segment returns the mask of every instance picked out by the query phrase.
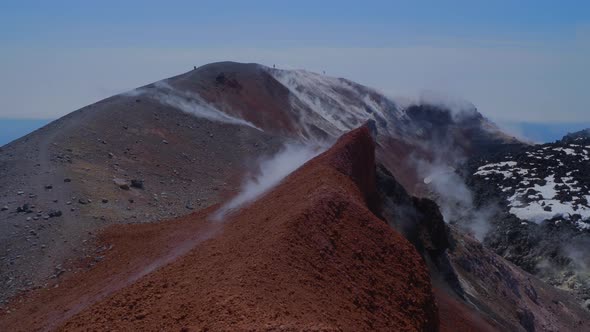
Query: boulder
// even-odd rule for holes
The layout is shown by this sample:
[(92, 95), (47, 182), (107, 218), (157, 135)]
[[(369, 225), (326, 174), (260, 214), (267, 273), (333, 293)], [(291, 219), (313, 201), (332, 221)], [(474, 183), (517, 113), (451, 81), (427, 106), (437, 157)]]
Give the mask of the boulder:
[(144, 187), (144, 182), (143, 180), (133, 179), (131, 181), (131, 187), (139, 189), (143, 189)]
[(48, 212), (48, 216), (51, 218), (58, 217), (62, 216), (62, 211), (60, 210), (49, 210)]
[(119, 178), (116, 178), (112, 180), (118, 187), (124, 190), (129, 190), (130, 188), (128, 182), (124, 180)]
[(19, 213), (23, 212), (28, 213), (32, 213), (33, 211), (31, 209), (30, 205), (27, 203), (26, 203), (21, 206), (17, 207), (17, 208), (16, 212)]

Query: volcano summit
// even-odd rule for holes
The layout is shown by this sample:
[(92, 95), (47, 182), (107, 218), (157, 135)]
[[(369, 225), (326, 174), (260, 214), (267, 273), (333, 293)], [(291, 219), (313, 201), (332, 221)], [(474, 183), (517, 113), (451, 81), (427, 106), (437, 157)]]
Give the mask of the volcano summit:
[[(0, 325), (11, 331), (58, 330), (165, 330), (198, 331), (212, 330), (431, 331), (569, 331), (590, 329), (590, 315), (583, 306), (585, 293), (562, 287), (558, 289), (536, 277), (548, 278), (497, 246), (506, 227), (524, 227), (522, 214), (549, 199), (543, 190), (525, 206), (519, 202), (530, 195), (522, 177), (533, 172), (534, 147), (506, 134), (469, 104), (451, 105), (424, 101), (403, 105), (375, 90), (353, 82), (301, 70), (283, 70), (257, 65), (220, 61), (86, 106), (0, 149), (0, 251), (0, 295), (3, 302)], [(571, 193), (589, 189), (558, 173), (569, 194), (558, 196), (559, 204), (584, 212), (584, 195)], [(559, 151), (567, 159), (573, 147), (563, 145)], [(586, 236), (588, 230), (576, 223), (577, 236)], [(580, 168), (589, 165), (578, 147)], [(572, 214), (568, 222), (585, 222)], [(503, 176), (510, 184), (493, 180)], [(485, 207), (504, 203), (483, 213)], [(504, 218), (510, 212), (518, 218)]]

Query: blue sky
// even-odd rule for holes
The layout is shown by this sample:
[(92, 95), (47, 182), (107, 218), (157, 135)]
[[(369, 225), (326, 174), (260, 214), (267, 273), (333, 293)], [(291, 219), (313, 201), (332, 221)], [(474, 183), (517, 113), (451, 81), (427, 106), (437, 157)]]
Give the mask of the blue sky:
[(267, 47), (279, 45), (347, 47), (373, 46), (380, 47), (412, 42), (415, 37), (428, 40), (443, 37), (473, 39), (483, 42), (496, 40), (509, 42), (513, 39), (544, 43), (549, 39), (559, 41), (575, 32), (577, 28), (589, 24), (590, 4), (586, 1), (471, 1), (168, 1), (102, 1), (98, 2), (76, 1), (3, 1), (0, 38), (5, 41), (24, 46), (44, 45), (54, 47), (180, 47), (247, 46)]
[(434, 91), (474, 102), (481, 112), (502, 124), (512, 125), (519, 122), (562, 123), (590, 122), (590, 101), (587, 81), (590, 73), (590, 1), (475, 1), (66, 1), (1, 1), (0, 7), (0, 118), (22, 118), (33, 119), (56, 118), (102, 98), (189, 70), (193, 66), (221, 60), (255, 62), (287, 68), (305, 68), (351, 79), (376, 88), (393, 97), (417, 97), (424, 91)]

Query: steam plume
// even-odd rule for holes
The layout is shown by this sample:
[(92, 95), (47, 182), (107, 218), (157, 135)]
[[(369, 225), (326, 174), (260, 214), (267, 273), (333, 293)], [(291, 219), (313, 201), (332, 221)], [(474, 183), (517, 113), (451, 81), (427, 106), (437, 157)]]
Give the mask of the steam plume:
[(227, 214), (239, 209), (255, 200), (267, 192), (278, 184), (287, 176), (305, 163), (325, 150), (326, 146), (307, 146), (295, 144), (286, 144), (278, 153), (271, 157), (262, 159), (259, 163), (258, 169), (254, 176), (244, 182), (239, 194), (229, 201), (213, 214), (212, 219), (218, 221), (222, 220)]
[(198, 94), (186, 91), (179, 90), (173, 87), (165, 81), (160, 81), (155, 83), (153, 88), (142, 88), (129, 91), (123, 94), (129, 96), (136, 96), (145, 95), (158, 101), (163, 104), (176, 108), (180, 110), (198, 117), (204, 118), (211, 121), (247, 126), (263, 131), (248, 121), (227, 114), (219, 110), (212, 105), (201, 98)]

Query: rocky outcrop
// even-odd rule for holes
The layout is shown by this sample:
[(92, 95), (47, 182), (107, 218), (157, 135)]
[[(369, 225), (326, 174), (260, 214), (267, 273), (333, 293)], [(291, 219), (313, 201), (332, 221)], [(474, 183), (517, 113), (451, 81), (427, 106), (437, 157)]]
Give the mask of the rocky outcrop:
[(590, 298), (590, 282), (588, 278), (590, 262), (588, 255), (584, 255), (590, 241), (590, 138), (582, 131), (567, 136), (556, 142), (524, 147), (507, 152), (488, 154), (471, 160), (467, 165), (466, 176), (468, 184), (473, 191), (475, 202), (480, 206), (492, 203), (498, 212), (491, 219), (492, 229), (484, 241), (486, 245), (500, 255), (531, 273), (560, 288), (569, 290), (583, 303)]
[(400, 230), (415, 246), (425, 259), (428, 264), (440, 309), (441, 330), (446, 331), (468, 330), (489, 331), (501, 330), (520, 331), (569, 331), (588, 328), (590, 323), (590, 317), (572, 297), (544, 283), (504, 260), (468, 236), (446, 224), (436, 203), (428, 199), (411, 197), (389, 172), (382, 165), (377, 172), (377, 182), (385, 220), (393, 227)]

